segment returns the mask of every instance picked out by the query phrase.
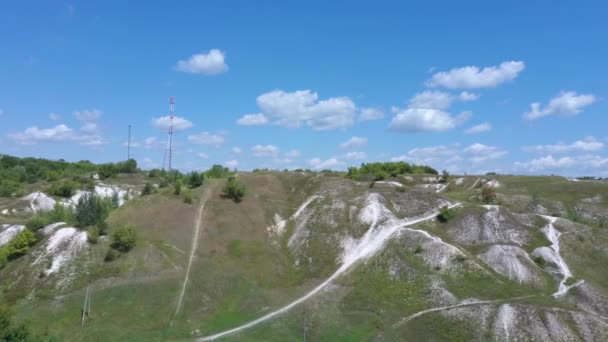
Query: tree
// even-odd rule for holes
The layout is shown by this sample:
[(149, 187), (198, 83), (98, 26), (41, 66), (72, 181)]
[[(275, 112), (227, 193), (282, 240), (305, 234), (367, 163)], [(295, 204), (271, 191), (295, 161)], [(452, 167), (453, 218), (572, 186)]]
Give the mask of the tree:
[(223, 189), (223, 196), (233, 199), (236, 202), (240, 202), (246, 193), (246, 188), (244, 184), (236, 180), (234, 176), (228, 177), (228, 179)]
[(447, 183), (449, 178), (449, 173), (446, 168), (442, 172), (442, 181), (443, 183)]
[(75, 209), (75, 216), (79, 226), (84, 227), (96, 225), (106, 219), (109, 213), (109, 208), (111, 205), (96, 195), (90, 194), (84, 194), (79, 200)]
[(200, 173), (195, 171), (191, 171), (187, 176), (187, 182), (190, 188), (195, 188), (201, 186), (203, 183), (203, 175)]
[(60, 197), (68, 198), (73, 196), (79, 184), (73, 181), (69, 180), (62, 181), (53, 183), (49, 191), (53, 195)]
[(495, 190), (492, 186), (486, 185), (485, 184), (482, 188), (482, 198), (483, 202), (488, 203), (493, 203), (497, 196)]
[(180, 182), (176, 182), (174, 186), (174, 194), (176, 195), (180, 195), (181, 191), (181, 184)]
[(144, 188), (142, 190), (142, 195), (148, 195), (153, 193), (154, 189), (151, 183), (145, 183)]
[(137, 240), (137, 234), (135, 229), (131, 226), (125, 226), (117, 229), (112, 235), (112, 243), (111, 247), (121, 252), (127, 252), (133, 248), (136, 244)]

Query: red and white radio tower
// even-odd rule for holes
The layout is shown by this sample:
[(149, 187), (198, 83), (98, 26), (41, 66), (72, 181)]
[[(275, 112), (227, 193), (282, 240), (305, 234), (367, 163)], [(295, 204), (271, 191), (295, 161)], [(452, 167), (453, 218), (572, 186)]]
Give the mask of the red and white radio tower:
[[(175, 99), (172, 95), (169, 99), (170, 107), (170, 125), (168, 133), (168, 143), (163, 164), (163, 169), (169, 171), (171, 170), (172, 166), (172, 143), (173, 129), (174, 109)], [(168, 167), (165, 166), (168, 165)]]

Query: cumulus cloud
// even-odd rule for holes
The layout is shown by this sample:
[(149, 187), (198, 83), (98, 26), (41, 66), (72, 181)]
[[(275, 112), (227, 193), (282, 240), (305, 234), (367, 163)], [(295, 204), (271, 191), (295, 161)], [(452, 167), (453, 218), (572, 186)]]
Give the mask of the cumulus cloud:
[(434, 74), (425, 84), (430, 87), (441, 87), (453, 89), (492, 88), (516, 78), (520, 72), (524, 70), (525, 66), (524, 62), (520, 61), (506, 61), (497, 66), (484, 67), (483, 70), (476, 66), (469, 66), (458, 68), (454, 68), (446, 72), (439, 72)]
[(444, 161), (459, 154), (458, 144), (454, 144), (452, 145), (442, 145), (426, 147), (419, 147), (411, 149), (406, 154), (392, 158), (391, 161), (397, 162), (398, 161), (403, 161), (421, 164), (433, 164), (439, 161)]
[(233, 147), (232, 150), (232, 152), (236, 154), (240, 154), (242, 152), (241, 148), (237, 147)]
[(600, 172), (608, 167), (608, 158), (596, 155), (568, 156), (557, 158), (550, 155), (523, 162), (516, 162), (514, 167), (530, 172), (536, 172), (547, 171), (559, 173), (560, 172), (577, 171), (580, 175), (580, 172)]
[(353, 136), (348, 140), (340, 145), (341, 148), (354, 148), (363, 146), (367, 144), (368, 140), (367, 138), (363, 137)]
[(596, 102), (597, 98), (591, 94), (582, 94), (578, 95), (575, 91), (566, 91), (551, 99), (548, 105), (542, 108), (540, 102), (535, 102), (531, 104), (531, 108), (529, 112), (524, 113), (524, 119), (529, 120), (533, 120), (552, 115), (573, 116), (578, 114), (586, 107)]
[[(174, 132), (181, 131), (189, 128), (193, 126), (192, 122), (186, 119), (181, 117), (175, 116), (173, 119), (173, 128)], [(156, 118), (152, 119), (152, 125), (157, 128), (165, 130), (169, 130), (171, 120), (169, 115)]]
[(367, 121), (380, 120), (384, 118), (384, 112), (381, 110), (377, 108), (363, 108), (360, 113), (359, 116), (359, 121)]
[(593, 137), (588, 137), (582, 140), (578, 140), (569, 144), (561, 143), (544, 145), (526, 146), (522, 149), (527, 152), (532, 152), (546, 154), (554, 154), (576, 152), (593, 152), (601, 150), (604, 148), (604, 143), (600, 141)]
[(268, 123), (268, 119), (264, 114), (260, 113), (256, 114), (247, 114), (237, 120), (237, 125), (251, 126), (264, 125)]
[(490, 123), (486, 122), (478, 125), (476, 125), (466, 130), (465, 133), (470, 134), (476, 134), (490, 131), (491, 129), (492, 131), (492, 126)]
[(224, 163), (225, 167), (232, 168), (236, 168), (239, 164), (238, 160), (229, 160)]
[(275, 158), (278, 156), (279, 152), (279, 148), (273, 145), (256, 145), (251, 148), (251, 150), (254, 156), (259, 157), (271, 157)]
[(297, 149), (292, 149), (292, 150), (285, 152), (284, 155), (289, 158), (296, 158), (300, 156), (301, 155), (300, 151), (296, 150)]
[(99, 110), (95, 109), (90, 109), (92, 110), (88, 110), (76, 111), (75, 110), (74, 115), (79, 121), (88, 122), (94, 122), (96, 121), (102, 116), (103, 112)]
[(350, 152), (346, 153), (345, 158), (351, 160), (362, 160), (366, 158), (367, 156), (368, 155), (364, 152), (356, 151), (352, 152)]
[(207, 53), (195, 54), (186, 60), (179, 60), (174, 68), (179, 71), (184, 72), (207, 75), (213, 75), (228, 71), (228, 66), (225, 62), (225, 53), (217, 49), (212, 49)]
[[(150, 149), (155, 147), (159, 147), (163, 145), (161, 142), (159, 142), (157, 137), (152, 136), (146, 138), (142, 140), (132, 139), (131, 141), (131, 145), (129, 145), (133, 148), (141, 148)], [(128, 146), (128, 142), (126, 140), (123, 144), (123, 146)]]
[(460, 125), (471, 117), (471, 113), (466, 111), (456, 116), (454, 116), (447, 112), (438, 109), (428, 108), (413, 108), (401, 109), (393, 106), (392, 110), (395, 114), (388, 128), (399, 131), (408, 132), (422, 132), (426, 131), (433, 132), (447, 131)]
[(195, 144), (219, 146), (225, 142), (225, 138), (221, 135), (217, 134), (212, 134), (208, 132), (202, 132), (198, 134), (190, 135), (187, 137), (188, 141)]
[(53, 121), (57, 121), (62, 117), (59, 114), (55, 113), (50, 113), (49, 115), (49, 119)]
[(335, 169), (344, 166), (344, 163), (340, 161), (337, 158), (333, 157), (326, 160), (322, 160), (319, 158), (314, 158), (309, 160), (309, 163), (313, 169), (317, 170), (328, 169)]
[(477, 100), (479, 96), (475, 94), (467, 92), (463, 92), (457, 95), (453, 95), (449, 93), (440, 91), (431, 91), (427, 90), (416, 94), (409, 102), (409, 106), (413, 108), (447, 109), (454, 101), (460, 101), (465, 102)]
[(469, 160), (474, 163), (480, 163), (501, 158), (507, 154), (507, 151), (502, 150), (494, 146), (490, 146), (478, 143), (474, 143), (463, 150), (465, 154), (469, 155)]
[(81, 134), (76, 132), (71, 128), (64, 124), (60, 124), (50, 128), (39, 128), (38, 126), (34, 126), (27, 128), (22, 132), (8, 134), (9, 138), (22, 145), (33, 145), (44, 142), (77, 142), (82, 145), (95, 146), (103, 144), (103, 140), (98, 134)]

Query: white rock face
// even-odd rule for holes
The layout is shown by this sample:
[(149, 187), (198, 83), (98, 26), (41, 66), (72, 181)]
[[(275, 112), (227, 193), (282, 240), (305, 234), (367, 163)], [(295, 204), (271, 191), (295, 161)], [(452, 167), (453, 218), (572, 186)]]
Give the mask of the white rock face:
[(31, 210), (35, 213), (41, 211), (49, 211), (53, 209), (56, 203), (54, 199), (45, 194), (41, 192), (34, 192), (22, 198), (22, 200), (30, 202), (29, 206)]
[(454, 180), (454, 184), (457, 185), (461, 185), (463, 184), (465, 179), (463, 178), (458, 178)]
[(483, 261), (491, 267), (495, 271), (512, 280), (522, 283), (530, 283), (540, 279), (537, 268), (524, 250), (516, 246), (502, 245), (493, 245), (478, 256)]
[(1, 247), (11, 241), (17, 234), (25, 229), (25, 226), (21, 225), (5, 225), (7, 224), (0, 226), (0, 247)]
[(55, 231), (55, 229), (63, 225), (66, 225), (66, 223), (62, 222), (58, 222), (56, 223), (50, 224), (42, 228), (40, 231), (43, 235), (47, 236), (51, 234)]
[(488, 186), (493, 188), (497, 188), (501, 186), (501, 184), (498, 180), (494, 179), (491, 180), (485, 183), (485, 186)]

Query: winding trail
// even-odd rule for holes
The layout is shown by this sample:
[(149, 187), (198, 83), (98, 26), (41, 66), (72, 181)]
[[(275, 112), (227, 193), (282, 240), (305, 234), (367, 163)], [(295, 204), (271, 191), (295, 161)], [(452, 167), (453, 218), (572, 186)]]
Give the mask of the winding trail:
[(480, 305), (490, 304), (504, 302), (513, 301), (533, 297), (538, 295), (526, 295), (528, 296), (523, 296), (511, 298), (503, 299), (492, 300), (478, 301), (471, 301), (453, 305), (438, 307), (420, 311), (404, 318), (399, 321), (393, 325), (393, 328), (396, 328), (404, 324), (413, 319), (426, 314), (433, 312), (449, 310), (454, 308), (471, 306)]
[(473, 189), (481, 179), (482, 178), (478, 178), (469, 189), (466, 190), (469, 191)]
[[(435, 218), (439, 211), (437, 210), (425, 216), (398, 221), (393, 225), (386, 227), (376, 227), (380, 213), (378, 208), (373, 208), (374, 212), (374, 218), (369, 229), (359, 241), (353, 251), (344, 257), (342, 265), (328, 278), (308, 293), (285, 306), (250, 322), (242, 325), (216, 334), (203, 337), (195, 340), (201, 342), (214, 340), (225, 336), (239, 332), (252, 327), (286, 312), (294, 307), (310, 298), (319, 292), (339, 276), (346, 272), (352, 265), (361, 260), (369, 258), (382, 248), (387, 240), (393, 236), (393, 234), (402, 228)], [(459, 203), (448, 206), (451, 208), (459, 206)]]
[(190, 271), (194, 257), (195, 252), (198, 247), (199, 236), (202, 223), (202, 216), (207, 199), (208, 200), (210, 193), (210, 188), (205, 188), (201, 197), (200, 204), (196, 218), (193, 225), (193, 234), (191, 247), (188, 264), (185, 276), (175, 312), (174, 317), (178, 314), (181, 309), (183, 302), (183, 298), (185, 294), (186, 289), (189, 278)]

